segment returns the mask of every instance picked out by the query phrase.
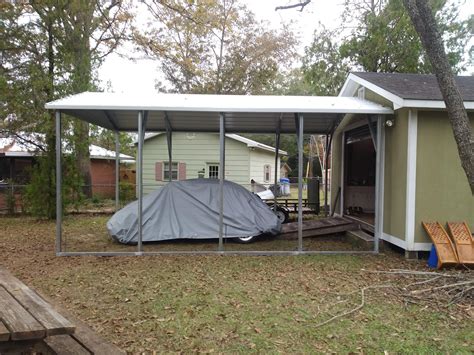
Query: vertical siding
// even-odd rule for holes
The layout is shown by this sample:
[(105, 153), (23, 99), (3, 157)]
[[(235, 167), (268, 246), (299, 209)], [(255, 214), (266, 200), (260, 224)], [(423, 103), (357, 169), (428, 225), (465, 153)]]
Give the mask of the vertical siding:
[(408, 132), (408, 109), (403, 109), (396, 112), (395, 121), (395, 126), (385, 128), (385, 158), (384, 191), (384, 221), (383, 232), (405, 241), (406, 201), (407, 177), (407, 154)]
[[(274, 180), (275, 166), (274, 168), (275, 161), (274, 152), (268, 152), (255, 149), (257, 150), (250, 150), (250, 178), (248, 182), (249, 184), (251, 179), (253, 179), (259, 183), (269, 184), (273, 184)], [(269, 183), (264, 181), (264, 166), (268, 164), (271, 166), (271, 174)], [(277, 175), (278, 181), (280, 178), (280, 161), (278, 161), (277, 168)]]
[[(198, 178), (198, 171), (206, 168), (206, 163), (219, 163), (219, 135), (212, 133), (198, 133), (192, 134), (181, 132), (173, 133), (173, 161), (186, 164), (186, 179)], [(145, 195), (164, 183), (155, 180), (155, 163), (161, 161), (168, 161), (168, 155), (166, 135), (162, 134), (145, 141), (143, 155), (143, 173), (144, 191)], [(250, 181), (249, 174), (249, 150), (247, 145), (229, 138), (226, 138), (226, 179), (241, 184), (246, 184)]]
[[(473, 232), (474, 228), (474, 200), (457, 152), (457, 148), (446, 112), (423, 111), (418, 114), (417, 174), (416, 183), (415, 230), (415, 242), (430, 242), (421, 225), (421, 221), (438, 221), (443, 225), (448, 221), (466, 221)], [(474, 130), (474, 114), (470, 113), (471, 124)]]

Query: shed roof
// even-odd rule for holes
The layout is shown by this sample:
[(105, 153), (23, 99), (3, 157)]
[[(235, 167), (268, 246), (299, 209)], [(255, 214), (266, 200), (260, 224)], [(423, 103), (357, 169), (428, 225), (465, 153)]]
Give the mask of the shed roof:
[(304, 132), (309, 133), (329, 133), (345, 113), (376, 114), (391, 114), (392, 110), (378, 104), (352, 97), (281, 96), (208, 95), (165, 94), (139, 95), (108, 93), (85, 92), (47, 103), (45, 108), (59, 110), (70, 115), (105, 128), (122, 131), (138, 131), (137, 111), (148, 111), (146, 131), (162, 131), (166, 130), (165, 115), (169, 118), (173, 131), (202, 132), (219, 132), (219, 113), (225, 113), (225, 130), (229, 133), (275, 133), (278, 119), (282, 120), (281, 133), (295, 133), (295, 113), (301, 113), (304, 117)]
[[(353, 74), (374, 84), (394, 94), (403, 99), (426, 100), (443, 100), (443, 98), (435, 75), (431, 74), (396, 73), (355, 72)], [(474, 101), (474, 76), (456, 76), (455, 80), (464, 101)]]

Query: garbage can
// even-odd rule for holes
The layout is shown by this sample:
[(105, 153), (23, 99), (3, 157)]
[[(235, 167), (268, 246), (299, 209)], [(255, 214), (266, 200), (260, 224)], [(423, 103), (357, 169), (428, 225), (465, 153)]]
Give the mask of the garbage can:
[(287, 178), (280, 178), (281, 188), (281, 193), (283, 196), (287, 196), (290, 195), (290, 180)]

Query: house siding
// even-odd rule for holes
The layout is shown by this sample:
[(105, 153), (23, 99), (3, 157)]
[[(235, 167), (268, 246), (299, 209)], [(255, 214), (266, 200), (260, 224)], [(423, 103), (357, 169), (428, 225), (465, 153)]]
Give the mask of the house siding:
[[(275, 160), (274, 153), (270, 152), (266, 152), (261, 150), (250, 150), (250, 180), (246, 183), (250, 183), (251, 178), (252, 179), (259, 183), (268, 184), (274, 184), (274, 175), (275, 171), (274, 168)], [(265, 182), (264, 177), (264, 166), (267, 164), (271, 166), (270, 173), (270, 180)], [(280, 175), (280, 161), (278, 161), (277, 170), (277, 178), (279, 181)]]
[[(420, 111), (418, 117), (417, 166), (415, 220), (415, 242), (431, 242), (421, 226), (421, 221), (438, 221), (443, 225), (448, 221), (466, 221), (472, 231), (474, 228), (474, 200), (468, 182), (461, 165), (449, 120), (445, 112), (427, 111)], [(469, 119), (474, 130), (474, 114), (472, 112)]]
[[(180, 169), (185, 169), (187, 179), (197, 178), (200, 170), (204, 169), (207, 175), (207, 164), (212, 163), (219, 164), (219, 135), (211, 133), (194, 133), (175, 132), (172, 137), (172, 145), (173, 149), (172, 153), (173, 161), (187, 164)], [(168, 161), (168, 151), (166, 135), (164, 134), (146, 140), (143, 149), (143, 174), (144, 194), (148, 193), (154, 190), (157, 186), (161, 186), (167, 182), (156, 181), (156, 162)], [(250, 182), (249, 173), (249, 150), (246, 144), (242, 143), (230, 138), (226, 138), (225, 142), (226, 148), (225, 156), (226, 160), (226, 167), (225, 178), (239, 184), (247, 184)]]

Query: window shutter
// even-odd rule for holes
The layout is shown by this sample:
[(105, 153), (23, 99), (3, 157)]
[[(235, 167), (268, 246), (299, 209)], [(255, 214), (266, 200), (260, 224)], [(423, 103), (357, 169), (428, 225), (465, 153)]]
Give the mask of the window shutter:
[(156, 162), (155, 165), (155, 180), (158, 181), (162, 181), (163, 179), (163, 166), (162, 162)]
[(178, 180), (186, 180), (186, 163), (179, 162), (178, 165)]

